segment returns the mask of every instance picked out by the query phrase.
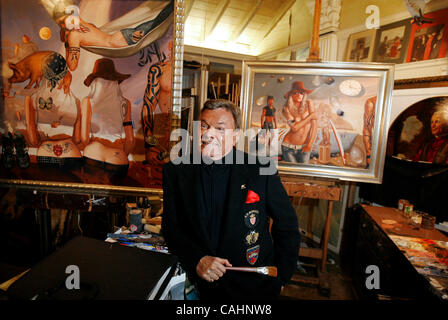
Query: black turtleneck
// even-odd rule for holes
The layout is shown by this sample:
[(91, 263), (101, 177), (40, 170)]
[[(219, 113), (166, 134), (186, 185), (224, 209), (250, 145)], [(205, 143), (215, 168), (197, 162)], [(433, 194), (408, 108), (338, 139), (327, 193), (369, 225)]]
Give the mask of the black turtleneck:
[(211, 248), (215, 254), (218, 246), (219, 235), (224, 214), (227, 207), (226, 201), (227, 197), (230, 172), (230, 165), (225, 163), (225, 159), (222, 159), (222, 164), (218, 161), (210, 164), (201, 163), (201, 177), (203, 196), (201, 200), (201, 214), (210, 242)]

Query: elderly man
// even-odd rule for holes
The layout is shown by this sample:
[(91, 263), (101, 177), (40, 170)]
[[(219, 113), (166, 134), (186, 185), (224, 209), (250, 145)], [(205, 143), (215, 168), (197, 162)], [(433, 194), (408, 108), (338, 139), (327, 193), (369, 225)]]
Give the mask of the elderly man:
[[(240, 120), (240, 110), (229, 101), (223, 100), (210, 100), (205, 103), (200, 116), (201, 128), (198, 146), (203, 160), (200, 164), (182, 164), (176, 165), (171, 162), (165, 165), (163, 173), (164, 207), (162, 231), (171, 252), (179, 257), (179, 261), (186, 271), (190, 281), (195, 284), (201, 300), (222, 301), (233, 299), (275, 299), (279, 297), (281, 288), (292, 276), (298, 259), (299, 239), (297, 216), (277, 174), (260, 175), (260, 164), (248, 164), (247, 154), (243, 154), (244, 164), (235, 164), (235, 159), (242, 155), (234, 146), (239, 136)], [(272, 277), (256, 273), (227, 270), (231, 266), (246, 267), (277, 266), (278, 276)], [(269, 218), (273, 220), (269, 229)]]
[[(434, 163), (439, 164), (448, 164), (448, 111), (441, 109), (433, 113), (431, 120), (431, 132), (433, 136), (432, 140), (428, 141), (422, 145), (420, 149), (417, 153), (413, 160), (416, 161), (425, 161)], [(445, 100), (448, 102), (448, 99)]]
[(311, 150), (317, 134), (317, 113), (314, 105), (312, 101), (307, 99), (307, 95), (311, 93), (314, 90), (307, 90), (302, 81), (297, 81), (292, 84), (292, 89), (284, 96), (287, 100), (282, 112), (287, 121), (287, 123), (290, 128), (289, 132), (285, 136), (281, 144), (282, 152), (282, 157), (284, 161), (299, 163), (307, 163), (309, 162)]

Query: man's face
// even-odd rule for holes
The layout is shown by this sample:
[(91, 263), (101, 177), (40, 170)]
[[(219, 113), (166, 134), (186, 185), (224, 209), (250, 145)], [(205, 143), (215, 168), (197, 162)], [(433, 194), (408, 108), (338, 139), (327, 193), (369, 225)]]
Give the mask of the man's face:
[(269, 100), (268, 98), (268, 104), (269, 106), (273, 106), (274, 102), (274, 99), (270, 98)]
[(206, 110), (202, 112), (200, 117), (201, 125), (201, 131), (200, 148), (202, 156), (210, 158), (213, 160), (219, 160), (231, 151), (237, 140), (239, 134), (239, 130), (235, 130), (235, 125), (232, 113), (223, 108), (212, 110)]
[(444, 129), (444, 124), (443, 120), (440, 115), (435, 114), (437, 115), (433, 115), (431, 119), (431, 130), (433, 135), (435, 136), (439, 136), (443, 133)]

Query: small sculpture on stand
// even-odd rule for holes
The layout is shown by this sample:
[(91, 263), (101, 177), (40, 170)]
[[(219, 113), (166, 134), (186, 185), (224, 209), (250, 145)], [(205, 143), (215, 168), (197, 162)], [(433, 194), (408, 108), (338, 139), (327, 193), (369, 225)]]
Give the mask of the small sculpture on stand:
[(318, 162), (323, 164), (327, 164), (330, 162), (331, 154), (330, 133), (330, 125), (328, 121), (328, 117), (326, 112), (324, 112), (322, 118), (322, 124), (321, 128), (322, 136), (322, 141), (319, 146), (319, 155)]

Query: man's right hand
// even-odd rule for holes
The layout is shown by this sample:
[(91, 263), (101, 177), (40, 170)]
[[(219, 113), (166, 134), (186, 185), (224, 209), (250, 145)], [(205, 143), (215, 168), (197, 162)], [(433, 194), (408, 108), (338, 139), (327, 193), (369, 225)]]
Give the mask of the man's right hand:
[(209, 282), (212, 282), (222, 277), (226, 271), (225, 267), (230, 267), (232, 266), (228, 260), (217, 257), (207, 256), (203, 256), (199, 262), (196, 267), (196, 271), (199, 276), (203, 279)]

